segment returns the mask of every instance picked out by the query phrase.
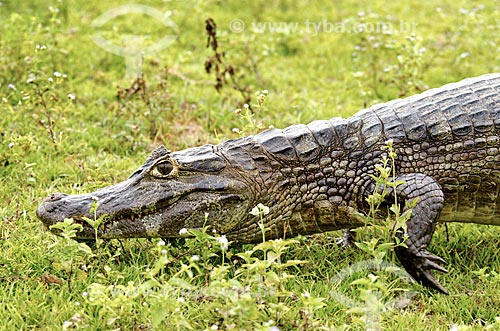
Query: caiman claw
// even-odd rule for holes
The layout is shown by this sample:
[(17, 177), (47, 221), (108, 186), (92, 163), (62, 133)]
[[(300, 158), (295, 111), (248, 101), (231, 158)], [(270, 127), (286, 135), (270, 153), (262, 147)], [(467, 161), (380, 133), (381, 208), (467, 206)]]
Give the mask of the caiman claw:
[[(426, 287), (432, 288), (444, 294), (449, 294), (447, 290), (435, 279), (431, 272), (434, 269), (446, 273), (449, 271), (438, 264), (448, 264), (445, 260), (438, 256), (432, 254), (425, 250), (417, 251), (408, 247), (398, 246), (395, 248), (395, 252), (399, 260), (411, 277)], [(402, 231), (397, 231), (396, 237), (403, 241), (403, 235)]]

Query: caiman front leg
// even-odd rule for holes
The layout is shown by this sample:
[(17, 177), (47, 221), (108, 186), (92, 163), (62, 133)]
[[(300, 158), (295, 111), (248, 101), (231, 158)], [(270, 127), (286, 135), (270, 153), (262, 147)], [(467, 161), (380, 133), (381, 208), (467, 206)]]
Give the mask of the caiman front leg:
[[(443, 206), (444, 199), (444, 195), (440, 186), (433, 178), (422, 174), (413, 173), (401, 175), (396, 178), (399, 181), (404, 181), (396, 188), (398, 202), (407, 206), (416, 199), (416, 203), (412, 210), (412, 214), (410, 218), (407, 222), (407, 229), (406, 233), (407, 237), (406, 243), (407, 247), (399, 246), (395, 248), (395, 252), (399, 260), (407, 271), (412, 277), (423, 285), (437, 290), (445, 294), (448, 294), (447, 290), (435, 279), (431, 272), (434, 269), (443, 272), (449, 272), (438, 264), (447, 262), (443, 259), (428, 252), (427, 247), (430, 242)], [(403, 241), (404, 233), (402, 228), (397, 229), (396, 236)]]

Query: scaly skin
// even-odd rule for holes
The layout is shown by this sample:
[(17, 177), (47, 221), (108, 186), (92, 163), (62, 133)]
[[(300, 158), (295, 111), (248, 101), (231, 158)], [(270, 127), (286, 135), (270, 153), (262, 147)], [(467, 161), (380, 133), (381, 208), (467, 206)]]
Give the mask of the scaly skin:
[[(95, 199), (98, 203), (97, 216), (108, 215), (106, 222), (98, 229), (98, 237), (105, 238), (157, 237), (178, 237), (180, 230), (209, 226), (232, 241), (250, 243), (262, 240), (257, 217), (248, 213), (258, 202), (270, 206), (270, 212), (264, 219), (265, 226), (271, 229), (265, 236), (271, 239), (363, 226), (356, 213), (367, 211), (365, 198), (377, 188), (369, 175), (375, 174), (375, 167), (387, 153), (381, 148), (391, 138), (397, 155), (397, 179), (405, 182), (393, 192), (402, 203), (418, 199), (407, 225), (407, 248), (397, 247), (396, 253), (406, 270), (420, 283), (446, 293), (446, 291), (432, 275), (431, 270), (447, 271), (438, 264), (445, 262), (426, 251), (437, 222), (470, 222), (500, 226), (500, 153), (499, 149), (500, 117), (500, 74), (490, 74), (447, 85), (404, 99), (399, 99), (363, 110), (348, 119), (335, 118), (331, 120), (315, 121), (307, 125), (294, 125), (282, 130), (272, 129), (256, 135), (171, 153), (162, 146), (155, 150), (145, 163), (124, 182), (82, 195), (52, 194), (38, 206), (37, 215), (47, 227), (68, 217), (79, 221), (83, 216), (92, 217), (90, 206)], [(83, 221), (83, 228), (77, 238), (94, 239), (94, 230)]]

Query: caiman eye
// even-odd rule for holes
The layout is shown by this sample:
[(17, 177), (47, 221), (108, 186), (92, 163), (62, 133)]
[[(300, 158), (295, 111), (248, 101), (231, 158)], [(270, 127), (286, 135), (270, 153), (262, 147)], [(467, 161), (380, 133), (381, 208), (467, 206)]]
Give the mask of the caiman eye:
[(169, 178), (175, 176), (177, 172), (177, 169), (168, 161), (163, 161), (165, 162), (158, 163), (150, 172), (151, 175), (158, 178)]

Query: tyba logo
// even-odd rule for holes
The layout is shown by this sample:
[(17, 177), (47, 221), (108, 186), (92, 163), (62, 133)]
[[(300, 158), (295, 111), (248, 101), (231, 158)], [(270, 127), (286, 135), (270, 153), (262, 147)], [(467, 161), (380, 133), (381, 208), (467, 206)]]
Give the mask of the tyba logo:
[(125, 58), (126, 64), (126, 73), (127, 77), (137, 77), (141, 76), (141, 64), (143, 56), (159, 52), (172, 44), (178, 36), (178, 30), (177, 26), (170, 17), (169, 12), (164, 13), (157, 9), (145, 5), (133, 4), (129, 4), (120, 7), (116, 7), (106, 12), (94, 20), (89, 26), (93, 28), (103, 28), (104, 25), (119, 16), (134, 14), (146, 15), (151, 17), (162, 24), (165, 31), (162, 38), (156, 42), (148, 44), (145, 42), (148, 36), (143, 35), (123, 34), (120, 36), (122, 40), (122, 45), (113, 43), (113, 41), (105, 38), (102, 30), (95, 33), (90, 37), (96, 44), (108, 52)]

